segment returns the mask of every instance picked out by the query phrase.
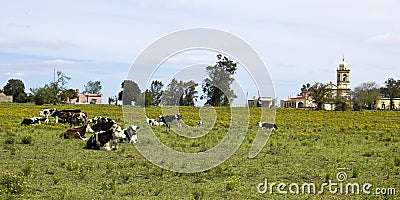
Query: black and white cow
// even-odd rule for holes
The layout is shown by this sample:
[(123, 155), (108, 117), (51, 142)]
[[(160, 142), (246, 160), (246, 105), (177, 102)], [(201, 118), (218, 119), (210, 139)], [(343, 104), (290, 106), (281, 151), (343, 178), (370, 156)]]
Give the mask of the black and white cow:
[(164, 123), (166, 126), (166, 130), (167, 132), (171, 130), (170, 129), (171, 124), (176, 122), (178, 123), (178, 127), (180, 131), (181, 130), (182, 122), (182, 115), (178, 114), (173, 115), (161, 116), (160, 116), (158, 121)]
[(277, 129), (279, 128), (275, 125), (277, 124), (273, 124), (265, 122), (258, 122), (258, 125), (260, 129), (265, 129), (263, 128), (268, 129)]
[(125, 139), (121, 139), (120, 142), (127, 143), (133, 143), (131, 144), (137, 143), (138, 139), (137, 138), (137, 130), (141, 127), (131, 125), (127, 128), (123, 130), (126, 137)]
[(149, 126), (161, 126), (165, 123), (164, 122), (156, 121), (158, 120), (154, 119), (146, 118), (146, 121)]
[(113, 121), (109, 121), (111, 122), (105, 122), (97, 123), (93, 125), (92, 124), (92, 128), (95, 132), (104, 131), (110, 130), (110, 129), (115, 125), (117, 124)]
[(114, 140), (121, 139), (125, 139), (126, 137), (125, 133), (124, 132), (121, 127), (116, 124), (109, 130), (105, 131), (101, 131), (92, 135), (87, 142), (86, 147), (87, 149), (102, 150), (117, 150), (117, 142)]
[(199, 121), (198, 124), (199, 127), (203, 127), (204, 126), (204, 122), (203, 121)]
[(54, 113), (58, 110), (54, 108), (50, 109), (44, 109), (40, 111), (39, 112), (39, 116), (47, 117), (46, 118), (49, 122), (49, 116), (52, 116), (53, 114)]
[(75, 113), (70, 113), (70, 121), (69, 121), (71, 128), (72, 126), (73, 125), (77, 125), (81, 124), (83, 125), (87, 124), (88, 118), (88, 116), (86, 112), (79, 112)]
[(27, 118), (23, 119), (23, 122), (22, 120), (21, 125), (27, 125), (40, 124), (44, 122), (46, 122), (47, 124), (48, 121), (49, 120), (43, 117), (34, 117), (32, 118)]
[(116, 123), (115, 121), (109, 118), (100, 116), (96, 116), (96, 117), (89, 120), (88, 122), (93, 124), (102, 123), (111, 122)]

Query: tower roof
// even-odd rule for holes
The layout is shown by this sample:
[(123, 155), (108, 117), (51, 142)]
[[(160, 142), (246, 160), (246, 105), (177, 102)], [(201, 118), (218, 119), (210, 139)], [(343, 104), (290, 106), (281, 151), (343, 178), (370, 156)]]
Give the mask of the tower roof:
[(345, 60), (344, 58), (343, 58), (339, 65), (339, 70), (349, 70), (349, 66)]

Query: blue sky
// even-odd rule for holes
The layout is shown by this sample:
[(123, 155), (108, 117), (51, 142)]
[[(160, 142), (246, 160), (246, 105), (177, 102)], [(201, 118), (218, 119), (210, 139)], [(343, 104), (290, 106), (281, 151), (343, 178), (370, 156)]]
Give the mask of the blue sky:
[[(0, 88), (11, 78), (18, 78), (24, 81), (27, 88), (42, 86), (53, 79), (53, 69), (61, 70), (71, 77), (68, 87), (81, 89), (90, 80), (98, 80), (102, 82), (104, 98), (116, 95), (120, 89), (120, 84), (126, 76), (129, 69), (138, 54), (152, 42), (165, 35), (179, 30), (196, 27), (206, 27), (227, 31), (243, 39), (256, 50), (267, 66), (275, 85), (276, 97), (280, 99), (297, 94), (302, 83), (308, 83), (336, 81), (335, 71), (343, 55), (350, 66), (352, 86), (353, 88), (363, 82), (374, 81), (381, 85), (389, 76), (400, 80), (400, 11), (400, 0), (357, 0), (353, 1), (335, 0), (317, 1), (319, 0), (247, 1), (218, 1), (200, 0), (186, 1), (182, 0), (168, 1), (42, 1), (16, 1), (2, 1), (0, 8)], [(216, 62), (211, 54), (193, 56), (178, 56), (160, 69), (158, 76), (163, 80), (170, 80), (172, 73), (180, 70), (179, 66), (186, 66), (199, 61), (210, 63)], [(257, 95), (249, 84), (249, 96)]]

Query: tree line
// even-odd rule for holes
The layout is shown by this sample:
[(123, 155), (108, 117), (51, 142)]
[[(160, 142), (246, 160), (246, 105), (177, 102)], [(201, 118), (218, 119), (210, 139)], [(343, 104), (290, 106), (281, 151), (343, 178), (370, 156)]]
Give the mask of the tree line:
[(317, 104), (317, 109), (323, 109), (323, 104), (330, 104), (335, 105), (335, 110), (347, 110), (351, 108), (355, 110), (372, 110), (378, 108), (377, 101), (381, 98), (388, 98), (390, 102), (390, 110), (393, 110), (395, 108), (394, 103), (394, 98), (400, 98), (400, 80), (396, 80), (393, 78), (389, 78), (384, 82), (384, 86), (380, 87), (376, 82), (371, 81), (362, 83), (358, 86), (354, 88), (349, 97), (346, 97), (334, 95), (331, 89), (328, 84), (316, 83), (312, 85), (309, 83), (303, 84), (300, 90), (299, 96), (304, 96), (307, 92), (314, 103)]
[[(50, 104), (58, 104), (78, 97), (75, 89), (68, 89), (67, 84), (70, 79), (66, 74), (59, 70), (58, 70), (54, 81), (47, 83), (43, 86), (29, 89), (30, 93), (28, 95), (25, 91), (25, 86), (22, 80), (16, 79), (10, 79), (0, 92), (2, 92), (7, 95), (13, 95), (13, 102), (21, 103), (25, 103), (29, 102), (34, 103), (37, 105)], [(100, 81), (88, 81), (86, 85), (84, 85), (85, 90), (82, 92), (86, 94), (90, 93), (97, 94), (101, 93), (102, 86)]]
[[(192, 80), (185, 82), (181, 80), (173, 79), (163, 90), (164, 84), (158, 80), (152, 81), (150, 87), (141, 92), (137, 83), (132, 80), (124, 80), (121, 84), (121, 91), (114, 97), (108, 97), (108, 104), (116, 104), (121, 100), (123, 105), (156, 106), (194, 106), (198, 100), (206, 99), (206, 104), (214, 106), (229, 106), (233, 99), (237, 97), (230, 86), (234, 80), (233, 76), (236, 72), (237, 68), (237, 64), (228, 57), (218, 54), (216, 64), (211, 66), (206, 67), (208, 77), (203, 80), (201, 87), (203, 93), (201, 96), (195, 88), (200, 85)], [(68, 89), (67, 84), (71, 78), (61, 71), (58, 70), (54, 81), (46, 84), (42, 87), (30, 88), (30, 94), (25, 94), (25, 85), (21, 80), (15, 79), (10, 79), (1, 92), (13, 96), (13, 101), (21, 103), (29, 102), (33, 102), (38, 105), (47, 104), (56, 104), (77, 98), (77, 92), (73, 89)], [(89, 81), (85, 86), (83, 93), (89, 93), (100, 94), (102, 87), (100, 81)]]
[(131, 105), (133, 104), (141, 106), (194, 106), (198, 100), (206, 99), (206, 104), (214, 106), (229, 106), (233, 99), (237, 97), (234, 92), (230, 87), (234, 80), (233, 76), (236, 72), (237, 68), (237, 64), (227, 57), (220, 54), (218, 54), (216, 64), (211, 66), (206, 67), (208, 77), (204, 79), (201, 86), (203, 94), (199, 96), (199, 94), (196, 88), (199, 84), (194, 82), (193, 80), (185, 82), (181, 80), (173, 79), (171, 81), (163, 91), (164, 84), (158, 80), (152, 81), (149, 88), (141, 91), (137, 83), (132, 80), (124, 80), (121, 85), (121, 90), (118, 95), (119, 96), (114, 98), (109, 97), (109, 103), (117, 103), (117, 100), (122, 101), (122, 105)]

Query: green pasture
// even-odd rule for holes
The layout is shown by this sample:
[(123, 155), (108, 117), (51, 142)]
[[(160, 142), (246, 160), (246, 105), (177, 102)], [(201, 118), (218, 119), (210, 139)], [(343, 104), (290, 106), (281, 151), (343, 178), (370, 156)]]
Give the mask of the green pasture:
[[(22, 119), (38, 116), (39, 111), (45, 108), (70, 109), (80, 109), (88, 114), (90, 118), (100, 115), (112, 118), (124, 128), (122, 106), (102, 105), (50, 105), (38, 106), (26, 104), (2, 103), (0, 109), (0, 199), (400, 199), (400, 112), (392, 111), (380, 111), (344, 112), (280, 109), (276, 111), (276, 123), (279, 129), (273, 131), (261, 152), (253, 159), (248, 158), (249, 151), (258, 129), (257, 123), (260, 119), (260, 108), (250, 109), (250, 121), (246, 135), (240, 147), (233, 156), (217, 167), (201, 172), (188, 174), (168, 171), (154, 165), (143, 157), (132, 144), (118, 144), (118, 151), (97, 151), (84, 149), (85, 141), (74, 139), (63, 139), (62, 134), (68, 129), (69, 125), (51, 123), (31, 126), (20, 126)], [(193, 153), (206, 151), (219, 143), (229, 130), (231, 118), (245, 116), (233, 116), (229, 107), (218, 107), (214, 109), (217, 115), (214, 126), (205, 125), (209, 132), (201, 138), (187, 138), (171, 132), (167, 133), (164, 126), (151, 128), (160, 140), (167, 146), (179, 151)], [(347, 194), (343, 191), (333, 194), (326, 188), (322, 194), (292, 194), (288, 188), (291, 183), (314, 183), (319, 191), (319, 185), (331, 182), (344, 184), (348, 183), (371, 184), (370, 194)], [(194, 127), (200, 119), (198, 107), (180, 107), (179, 111), (183, 117), (185, 124)], [(279, 194), (277, 186), (263, 194), (258, 192), (257, 188), (266, 178), (269, 183), (285, 183), (288, 194)], [(162, 107), (151, 107), (146, 109), (147, 115), (153, 119), (162, 114)], [(375, 188), (394, 189), (396, 194), (375, 195)], [(342, 183), (336, 178), (339, 172), (345, 172), (347, 177)], [(140, 108), (134, 108), (132, 112), (140, 112)], [(145, 130), (139, 129), (138, 134)]]

